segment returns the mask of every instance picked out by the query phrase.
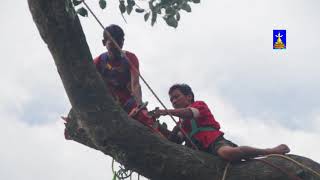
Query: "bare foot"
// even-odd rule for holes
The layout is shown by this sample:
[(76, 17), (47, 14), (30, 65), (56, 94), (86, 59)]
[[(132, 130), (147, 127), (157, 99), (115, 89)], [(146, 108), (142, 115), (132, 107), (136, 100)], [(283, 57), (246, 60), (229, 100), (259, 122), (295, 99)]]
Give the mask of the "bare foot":
[(281, 144), (273, 148), (269, 149), (268, 150), (270, 154), (286, 154), (290, 152), (290, 150), (288, 146), (284, 144)]

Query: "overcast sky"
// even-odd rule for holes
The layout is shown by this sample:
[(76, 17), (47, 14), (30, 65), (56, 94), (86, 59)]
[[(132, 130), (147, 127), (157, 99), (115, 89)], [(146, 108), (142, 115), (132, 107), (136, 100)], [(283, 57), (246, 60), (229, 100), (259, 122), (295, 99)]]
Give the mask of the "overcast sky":
[[(292, 153), (308, 157), (320, 163), (319, 147), (320, 131), (320, 84), (320, 53), (320, 33), (319, 13), (320, 2), (316, 0), (263, 0), (259, 1), (247, 0), (236, 1), (224, 0), (220, 1), (210, 0), (192, 6), (193, 13), (181, 13), (182, 18), (177, 29), (165, 26), (161, 20), (153, 27), (143, 21), (143, 15), (137, 14), (125, 18), (129, 23), (124, 23), (118, 10), (113, 9), (117, 4), (108, 3), (108, 8), (105, 12), (98, 8), (97, 0), (88, 1), (106, 26), (112, 23), (121, 25), (126, 32), (124, 49), (134, 52), (140, 60), (141, 73), (169, 108), (171, 107), (167, 93), (169, 87), (175, 83), (187, 83), (193, 88), (196, 98), (207, 102), (228, 138), (240, 145), (250, 145), (264, 148), (274, 146), (280, 143), (286, 143), (291, 147)], [(26, 0), (13, 1), (3, 0), (0, 13), (1, 25), (0, 29), (2, 66), (0, 66), (0, 122), (2, 127), (0, 133), (0, 179), (9, 180), (23, 180), (111, 179), (111, 159), (101, 153), (74, 142), (64, 140), (63, 133), (64, 127), (59, 117), (67, 113), (70, 106), (50, 53), (40, 36), (32, 20)], [(93, 56), (97, 56), (106, 49), (101, 45), (102, 30), (90, 15), (89, 18), (80, 18)], [(287, 49), (278, 51), (272, 49), (272, 29), (287, 29)], [(159, 105), (148, 90), (142, 84), (144, 100), (149, 102), (151, 109)], [(168, 119), (161, 119), (172, 127), (173, 123)]]

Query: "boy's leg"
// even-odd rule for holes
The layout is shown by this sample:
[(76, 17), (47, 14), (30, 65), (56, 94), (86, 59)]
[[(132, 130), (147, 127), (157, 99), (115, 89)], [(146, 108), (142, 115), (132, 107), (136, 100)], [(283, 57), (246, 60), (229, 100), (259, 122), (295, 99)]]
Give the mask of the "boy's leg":
[(210, 151), (224, 159), (230, 161), (237, 161), (243, 159), (247, 159), (265, 155), (272, 154), (285, 154), (289, 152), (290, 150), (287, 145), (282, 144), (277, 146), (273, 148), (261, 149), (256, 148), (247, 146), (240, 146), (240, 147), (228, 140), (227, 140), (222, 136), (221, 136), (211, 145), (210, 146)]
[(272, 148), (260, 149), (248, 146), (232, 147), (227, 145), (225, 146), (220, 147), (217, 151), (217, 154), (221, 157), (226, 160), (233, 161), (241, 160), (242, 159), (247, 159), (262, 156), (272, 154), (285, 154), (289, 152), (290, 150), (287, 145), (282, 144)]

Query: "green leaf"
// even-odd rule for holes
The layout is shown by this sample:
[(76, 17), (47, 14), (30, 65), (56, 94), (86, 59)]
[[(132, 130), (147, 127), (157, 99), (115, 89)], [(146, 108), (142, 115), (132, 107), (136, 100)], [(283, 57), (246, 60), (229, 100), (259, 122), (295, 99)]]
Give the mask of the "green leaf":
[(107, 4), (106, 0), (99, 0), (99, 5), (101, 9), (105, 9), (107, 5)]
[(166, 23), (170, 26), (176, 28), (178, 25), (178, 21), (173, 17), (175, 16), (169, 16), (169, 17), (165, 19)]
[(153, 26), (155, 23), (157, 19), (157, 13), (156, 12), (152, 12), (151, 25)]
[(199, 1), (201, 0), (192, 0), (192, 2), (196, 4), (201, 2)]
[(138, 13), (143, 13), (145, 10), (141, 8), (137, 8), (134, 10)]
[(133, 6), (129, 5), (128, 5), (126, 8), (126, 10), (128, 14), (129, 16), (131, 12), (132, 12), (133, 8)]
[(120, 1), (119, 7), (120, 11), (122, 14), (126, 12), (126, 7), (124, 1)]
[(179, 12), (177, 12), (176, 15), (176, 20), (179, 21), (181, 17)]
[(191, 12), (191, 8), (189, 4), (185, 3), (181, 6), (181, 9), (185, 10), (187, 12)]
[(144, 16), (144, 20), (147, 21), (150, 15), (150, 12), (146, 13)]
[(176, 14), (176, 10), (174, 8), (170, 7), (168, 7), (167, 9), (166, 7), (165, 13), (169, 15), (173, 15)]
[(154, 9), (153, 1), (151, 0), (149, 2), (149, 7), (152, 12)]
[(87, 17), (88, 15), (88, 11), (83, 7), (82, 7), (78, 9), (77, 12), (78, 14), (84, 17)]
[(172, 2), (172, 0), (161, 0), (160, 4), (164, 7), (166, 7), (170, 6), (170, 5)]
[(82, 1), (76, 0), (71, 1), (73, 2), (74, 6), (76, 6), (82, 3)]
[(135, 5), (135, 1), (133, 0), (127, 0), (128, 7), (129, 6), (134, 6)]
[(117, 180), (117, 177), (115, 172), (112, 179), (113, 180)]
[(157, 12), (155, 13), (161, 14), (161, 6), (158, 4), (157, 4), (153, 7), (155, 8), (151, 11)]
[(176, 0), (176, 1), (175, 5), (180, 6), (184, 3), (186, 3), (186, 0)]

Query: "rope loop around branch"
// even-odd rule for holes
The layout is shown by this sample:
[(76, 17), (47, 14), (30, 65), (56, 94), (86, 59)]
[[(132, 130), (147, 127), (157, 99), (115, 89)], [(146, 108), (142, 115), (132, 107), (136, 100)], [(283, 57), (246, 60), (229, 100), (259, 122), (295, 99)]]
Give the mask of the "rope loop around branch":
[[(303, 179), (298, 176), (289, 172), (278, 166), (277, 166), (266, 160), (265, 159), (269, 157), (279, 157), (287, 160), (297, 165), (301, 168), (305, 170), (307, 170), (315, 175), (320, 179), (320, 173), (314, 170), (306, 165), (303, 164), (285, 155), (277, 154), (272, 154), (265, 156), (256, 159), (252, 159), (255, 160), (260, 161), (264, 163), (269, 165), (285, 174), (293, 180), (301, 180)], [(227, 173), (230, 165), (231, 165), (231, 161), (230, 163), (229, 161), (225, 167), (223, 175), (221, 180), (226, 180)]]

